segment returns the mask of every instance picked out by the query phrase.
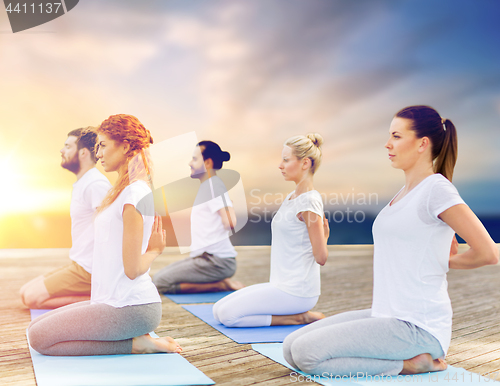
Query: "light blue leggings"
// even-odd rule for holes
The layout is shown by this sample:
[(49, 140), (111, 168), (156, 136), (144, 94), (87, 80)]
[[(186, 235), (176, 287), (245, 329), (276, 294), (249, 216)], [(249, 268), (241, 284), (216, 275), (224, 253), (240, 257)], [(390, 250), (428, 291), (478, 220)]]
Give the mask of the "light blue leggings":
[(351, 375), (360, 372), (369, 375), (397, 375), (403, 370), (403, 361), (424, 353), (429, 353), (433, 359), (443, 357), (444, 353), (438, 340), (428, 332), (410, 323), (394, 318), (387, 318), (371, 317), (371, 309), (346, 312), (329, 317), (306, 326), (290, 334), (284, 341), (283, 347), (285, 359), (294, 367), (310, 374), (333, 376)]

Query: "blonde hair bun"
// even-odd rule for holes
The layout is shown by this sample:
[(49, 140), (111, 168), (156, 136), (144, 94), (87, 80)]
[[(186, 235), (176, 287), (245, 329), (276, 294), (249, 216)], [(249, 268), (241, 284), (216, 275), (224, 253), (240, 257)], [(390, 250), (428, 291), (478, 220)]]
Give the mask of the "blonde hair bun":
[(319, 148), (321, 147), (324, 142), (323, 137), (318, 133), (308, 133), (306, 136), (307, 138), (311, 140), (314, 145)]
[[(322, 156), (321, 147), (323, 143), (323, 137), (318, 133), (310, 133), (306, 135), (300, 135), (288, 138), (283, 145), (288, 146), (292, 149), (292, 154), (299, 159), (308, 158), (311, 160), (312, 164), (310, 171), (314, 174), (317, 169), (320, 165)], [(311, 141), (312, 143), (315, 146), (311, 146)]]

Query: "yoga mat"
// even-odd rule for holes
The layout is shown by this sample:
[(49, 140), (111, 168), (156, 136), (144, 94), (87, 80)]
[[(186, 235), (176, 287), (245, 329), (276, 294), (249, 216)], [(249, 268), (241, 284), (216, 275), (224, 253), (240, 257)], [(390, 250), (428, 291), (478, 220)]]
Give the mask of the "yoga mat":
[(30, 309), (31, 320), (32, 320), (41, 315), (52, 310), (48, 309)]
[[(132, 386), (211, 385), (215, 383), (179, 354), (110, 355), (62, 357), (41, 355), (29, 346), (32, 359), (37, 386)], [(50, 310), (31, 310), (32, 319)], [(153, 331), (150, 336), (158, 337)]]
[(294, 331), (304, 326), (302, 325), (277, 326), (261, 327), (226, 327), (214, 319), (212, 310), (213, 305), (209, 304), (207, 305), (187, 305), (182, 307), (188, 311), (237, 343), (241, 344), (248, 343), (258, 343), (283, 342), (285, 337)]
[(333, 376), (327, 377), (323, 377), (308, 375), (291, 367), (286, 361), (283, 356), (283, 343), (273, 343), (271, 344), (252, 344), (252, 349), (280, 364), (291, 369), (290, 378), (290, 382), (305, 383), (313, 381), (326, 386), (337, 385), (368, 385), (391, 384), (412, 383), (420, 385), (436, 385), (440, 384), (453, 385), (472, 385), (483, 386), (489, 382), (491, 383), (496, 382), (492, 379), (486, 378), (474, 373), (469, 372), (461, 368), (457, 368), (450, 366), (444, 371), (429, 373), (412, 375), (361, 377), (354, 374), (350, 377), (342, 378)]
[(204, 293), (182, 294), (163, 294), (168, 298), (177, 304), (185, 304), (208, 303), (214, 303), (226, 296), (230, 294), (235, 291), (223, 291), (219, 292)]

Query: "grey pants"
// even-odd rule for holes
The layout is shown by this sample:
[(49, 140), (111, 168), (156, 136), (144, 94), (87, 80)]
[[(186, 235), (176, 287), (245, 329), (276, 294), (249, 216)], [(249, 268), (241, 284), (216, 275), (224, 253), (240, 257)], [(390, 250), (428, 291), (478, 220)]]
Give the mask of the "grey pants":
[(207, 283), (220, 281), (233, 276), (236, 271), (236, 262), (235, 258), (220, 258), (211, 254), (203, 253), (202, 255), (188, 258), (173, 263), (165, 267), (154, 275), (153, 280), (159, 292), (174, 294), (180, 292), (180, 283)]
[(99, 355), (130, 354), (132, 350), (132, 338), (146, 334), (154, 330), (160, 324), (162, 311), (161, 303), (154, 303), (117, 308), (104, 304), (90, 304), (90, 301), (83, 301), (59, 308), (42, 315), (32, 321), (28, 328), (28, 336), (31, 347), (41, 354), (56, 356), (76, 356)]
[(284, 357), (292, 366), (307, 373), (331, 376), (354, 375), (360, 372), (366, 375), (398, 375), (403, 368), (403, 361), (424, 353), (429, 353), (433, 359), (443, 357), (444, 353), (438, 340), (428, 332), (410, 323), (393, 318), (385, 318), (371, 317), (371, 309), (347, 312), (335, 315), (316, 322), (297, 330), (286, 337), (283, 344)]

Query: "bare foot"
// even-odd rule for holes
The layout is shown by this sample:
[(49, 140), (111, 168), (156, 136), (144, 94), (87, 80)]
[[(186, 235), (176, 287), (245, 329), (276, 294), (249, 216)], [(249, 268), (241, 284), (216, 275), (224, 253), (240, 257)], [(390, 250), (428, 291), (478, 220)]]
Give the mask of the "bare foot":
[(403, 368), (400, 374), (404, 375), (409, 374), (417, 374), (421, 373), (441, 371), (447, 369), (447, 364), (444, 359), (439, 359), (433, 360), (431, 354), (425, 353), (414, 357), (414, 358), (404, 361)]
[(221, 283), (225, 286), (225, 290), (238, 290), (244, 288), (244, 286), (241, 282), (227, 278), (221, 281)]
[(180, 353), (182, 350), (181, 346), (171, 337), (154, 338), (149, 335), (150, 334), (146, 334), (141, 336), (133, 338), (132, 345), (132, 354), (162, 353)]
[(286, 315), (273, 315), (272, 318), (271, 325), (295, 325), (308, 324), (324, 318), (325, 318), (324, 314), (317, 312), (308, 311), (300, 314)]
[(301, 315), (303, 315), (303, 324), (308, 324), (325, 318), (325, 316), (324, 314), (320, 312), (315, 312), (309, 311)]

